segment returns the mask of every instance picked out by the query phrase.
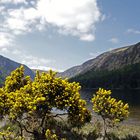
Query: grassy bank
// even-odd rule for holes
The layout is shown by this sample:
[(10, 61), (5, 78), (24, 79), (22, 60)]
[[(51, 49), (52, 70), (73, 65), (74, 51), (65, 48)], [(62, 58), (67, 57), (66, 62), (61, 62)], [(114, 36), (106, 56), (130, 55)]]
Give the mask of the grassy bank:
[[(140, 126), (130, 125), (127, 124), (123, 125), (125, 124), (120, 124), (119, 126), (115, 128), (111, 128), (108, 130), (108, 134), (106, 140), (140, 140)], [(79, 130), (75, 130), (79, 135), (82, 134), (82, 136), (83, 136), (81, 140), (94, 140), (98, 139), (96, 140), (102, 140), (103, 138), (104, 133), (103, 135), (102, 125), (98, 122), (98, 124), (96, 121), (95, 125), (91, 123), (88, 124), (83, 127)], [(75, 140), (77, 140), (76, 137)]]

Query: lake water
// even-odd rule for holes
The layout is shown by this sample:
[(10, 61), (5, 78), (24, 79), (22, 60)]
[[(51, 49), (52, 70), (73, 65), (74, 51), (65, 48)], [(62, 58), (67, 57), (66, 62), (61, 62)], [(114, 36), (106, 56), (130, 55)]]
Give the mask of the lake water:
[[(130, 107), (130, 113), (129, 117), (125, 122), (125, 123), (135, 125), (139, 125), (140, 127), (140, 90), (114, 90), (113, 89), (112, 94), (111, 96), (119, 100), (121, 100), (126, 103), (128, 103)], [(90, 110), (92, 110), (92, 106), (91, 99), (93, 96), (93, 94), (95, 94), (97, 90), (93, 89), (85, 89), (80, 92), (81, 93), (81, 97), (87, 101), (87, 105)]]

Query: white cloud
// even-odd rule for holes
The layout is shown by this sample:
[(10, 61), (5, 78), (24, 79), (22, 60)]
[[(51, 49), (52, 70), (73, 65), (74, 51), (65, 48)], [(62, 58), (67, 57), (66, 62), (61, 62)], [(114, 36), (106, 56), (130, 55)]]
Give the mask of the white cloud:
[[(69, 34), (75, 36), (77, 36), (81, 38), (85, 38), (85, 34), (88, 35), (90, 36), (86, 37), (91, 39), (84, 39), (89, 41), (94, 40), (94, 37), (92, 37), (91, 38), (91, 33), (94, 32), (95, 28), (95, 25), (100, 19), (101, 14), (97, 5), (97, 4), (96, 0), (54, 0), (39, 0), (37, 4), (37, 9), (41, 16), (45, 18), (46, 22), (54, 26), (58, 27), (58, 32), (66, 35)], [(94, 36), (94, 34), (92, 34), (92, 36)]]
[(86, 41), (93, 41), (95, 38), (95, 36), (91, 34), (84, 34), (86, 35), (83, 34), (80, 38), (81, 40)]
[(128, 28), (127, 33), (140, 34), (140, 30), (130, 29), (129, 30)]
[(33, 22), (33, 20), (34, 20), (38, 18), (39, 18), (40, 15), (39, 15), (38, 11), (34, 8), (27, 8), (29, 9), (24, 9), (23, 12), (25, 20), (29, 20)]
[(17, 35), (20, 34), (24, 34), (28, 32), (31, 32), (36, 25), (36, 24), (40, 24), (37, 19), (39, 18), (39, 15), (36, 9), (34, 8), (26, 8), (28, 9), (22, 8), (18, 8), (20, 9), (9, 9), (7, 13), (7, 17), (5, 19), (4, 23), (3, 28), (6, 28), (13, 32), (13, 33)]
[(114, 37), (110, 39), (109, 38), (109, 42), (116, 44), (119, 43), (119, 39)]
[[(38, 31), (46, 30), (48, 25), (50, 25), (56, 29), (60, 34), (76, 36), (80, 38), (82, 40), (89, 41), (93, 41), (95, 38), (94, 31), (95, 33), (96, 26), (95, 26), (97, 22), (104, 20), (105, 16), (102, 16), (98, 7), (97, 2), (96, 0), (43, 0), (33, 1), (19, 0), (1, 0), (1, 3), (10, 4), (21, 4), (23, 5), (17, 7), (17, 6), (5, 10), (4, 13), (3, 19), (1, 24), (2, 28), (11, 31), (16, 35), (23, 34), (30, 32), (37, 29)], [(3, 11), (3, 6), (0, 10)], [(22, 4), (26, 4), (26, 6), (24, 5)], [(33, 7), (30, 6), (32, 5)]]
[[(26, 22), (25, 22), (22, 20), (21, 20), (14, 18), (9, 18), (6, 23), (7, 23), (7, 27), (11, 28), (10, 29), (14, 31), (15, 29), (15, 31), (19, 31), (22, 30), (20, 31), (24, 30), (22, 31), (26, 30)], [(5, 25), (5, 27), (6, 27), (6, 26)]]
[(0, 47), (8, 47), (12, 45), (13, 43), (13, 36), (8, 33), (2, 32), (0, 32)]

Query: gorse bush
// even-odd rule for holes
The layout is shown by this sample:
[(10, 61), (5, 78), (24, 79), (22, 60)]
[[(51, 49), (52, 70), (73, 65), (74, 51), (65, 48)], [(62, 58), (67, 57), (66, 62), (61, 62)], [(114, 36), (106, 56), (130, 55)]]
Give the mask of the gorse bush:
[(106, 131), (108, 126), (109, 126), (113, 127), (115, 124), (120, 122), (127, 118), (129, 114), (129, 109), (128, 111), (129, 107), (128, 104), (124, 104), (121, 100), (117, 101), (116, 100), (116, 99), (111, 97), (111, 91), (109, 90), (105, 90), (100, 88), (96, 93), (92, 99), (93, 107), (94, 112), (95, 112), (102, 117), (104, 124), (105, 135), (106, 135)]
[[(86, 107), (86, 101), (81, 98), (79, 93), (80, 87), (79, 83), (74, 82), (70, 83), (67, 79), (63, 79), (60, 77), (56, 77), (56, 72), (50, 71), (47, 73), (42, 73), (40, 74), (37, 70), (34, 80), (30, 80), (30, 76), (24, 76), (24, 67), (22, 66), (11, 72), (10, 76), (7, 77), (4, 86), (0, 90), (0, 119), (6, 123), (7, 128), (2, 130), (1, 127), (0, 134), (0, 139), (9, 140), (15, 139), (20, 140), (28, 139), (41, 140), (48, 140), (71, 139), (88, 139), (94, 139), (100, 136), (97, 131), (97, 128), (84, 134), (80, 129), (85, 123), (90, 122), (91, 118), (91, 113)], [(122, 101), (118, 101), (110, 96), (112, 92), (103, 89), (99, 89), (96, 93), (92, 99), (93, 105), (93, 110), (103, 118), (104, 124), (105, 136), (106, 134), (106, 130), (108, 126), (113, 126), (117, 123), (122, 121), (127, 118), (129, 113), (128, 108), (128, 104), (124, 104)], [(60, 109), (63, 112), (58, 113)], [(56, 113), (53, 109), (57, 109)], [(12, 127), (8, 127), (11, 125), (12, 123)], [(14, 131), (13, 128), (17, 128)]]
[[(81, 99), (79, 92), (80, 88), (79, 84), (74, 82), (70, 83), (65, 79), (59, 78), (61, 77), (56, 77), (56, 73), (52, 71), (45, 73), (40, 74), (37, 71), (34, 81), (31, 80), (29, 76), (24, 77), (24, 67), (22, 66), (11, 73), (11, 75), (6, 78), (5, 84), (0, 90), (0, 115), (2, 119), (6, 117), (13, 123), (18, 125), (20, 129), (19, 135), (22, 137), (29, 134), (35, 138), (33, 139), (46, 139), (46, 131), (54, 128), (49, 128), (49, 122), (50, 118), (57, 121), (57, 118), (67, 114), (67, 118), (68, 122), (71, 126), (77, 126), (79, 127), (85, 123), (90, 121), (91, 117), (90, 111), (86, 107), (86, 102)], [(51, 111), (55, 108), (64, 111), (65, 113), (58, 114)], [(52, 131), (55, 133), (55, 130), (49, 130)]]

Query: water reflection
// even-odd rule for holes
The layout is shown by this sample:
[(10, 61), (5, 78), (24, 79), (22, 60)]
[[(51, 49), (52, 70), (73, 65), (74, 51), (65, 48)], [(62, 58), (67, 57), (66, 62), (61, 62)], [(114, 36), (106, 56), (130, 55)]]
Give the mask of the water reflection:
[[(117, 98), (115, 99), (122, 100), (124, 102), (129, 104), (130, 108), (130, 114), (128, 120), (125, 122), (129, 124), (140, 125), (140, 90), (113, 90), (112, 93), (112, 97)], [(90, 110), (92, 110), (92, 108), (91, 99), (97, 90), (95, 89), (85, 89), (80, 91), (81, 95), (81, 97), (87, 101), (87, 105)]]

